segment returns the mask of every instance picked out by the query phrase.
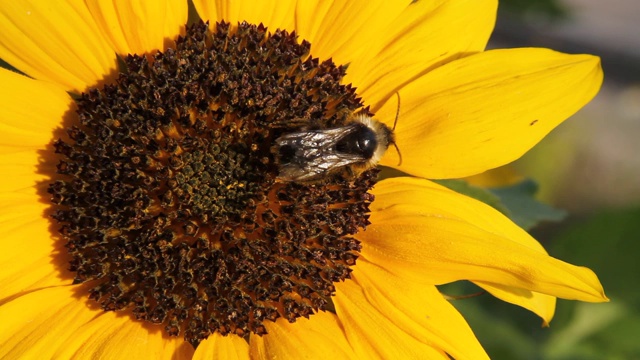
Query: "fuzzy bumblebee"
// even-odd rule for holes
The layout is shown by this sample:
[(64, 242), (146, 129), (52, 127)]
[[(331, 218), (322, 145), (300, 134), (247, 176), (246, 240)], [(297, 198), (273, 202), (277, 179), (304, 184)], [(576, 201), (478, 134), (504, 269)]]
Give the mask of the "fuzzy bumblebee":
[(333, 128), (296, 131), (280, 136), (276, 141), (279, 170), (278, 179), (282, 181), (307, 182), (317, 181), (341, 173), (348, 178), (356, 177), (364, 171), (373, 167), (377, 164), (389, 146), (394, 143), (393, 131), (387, 125), (364, 114), (357, 114), (345, 126)]

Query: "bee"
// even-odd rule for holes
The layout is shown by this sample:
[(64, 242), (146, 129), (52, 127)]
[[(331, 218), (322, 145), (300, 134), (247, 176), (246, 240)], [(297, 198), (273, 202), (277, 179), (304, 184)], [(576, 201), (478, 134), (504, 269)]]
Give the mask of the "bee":
[[(279, 172), (277, 179), (284, 182), (315, 182), (341, 173), (348, 178), (355, 178), (366, 170), (375, 166), (392, 143), (397, 148), (393, 130), (383, 123), (364, 114), (355, 114), (346, 125), (340, 127), (325, 129), (302, 130), (283, 135), (276, 139), (275, 151), (278, 160)], [(397, 121), (399, 110), (399, 94), (398, 96), (398, 110), (396, 116)]]

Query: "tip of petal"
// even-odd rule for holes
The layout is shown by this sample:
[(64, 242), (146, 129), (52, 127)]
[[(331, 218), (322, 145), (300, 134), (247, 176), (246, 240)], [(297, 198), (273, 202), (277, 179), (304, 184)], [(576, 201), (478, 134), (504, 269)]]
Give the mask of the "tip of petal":
[(610, 299), (605, 295), (604, 290), (602, 290), (600, 296), (601, 294), (601, 300), (599, 301), (595, 301), (598, 302), (610, 302)]

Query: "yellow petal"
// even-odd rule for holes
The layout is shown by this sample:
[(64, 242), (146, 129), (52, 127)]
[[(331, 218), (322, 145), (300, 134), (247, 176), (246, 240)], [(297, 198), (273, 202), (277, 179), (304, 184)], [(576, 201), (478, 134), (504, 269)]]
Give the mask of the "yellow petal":
[[(377, 0), (351, 0), (347, 1), (326, 2), (318, 1), (300, 1), (298, 5), (296, 26), (296, 30), (300, 38), (310, 42), (312, 55), (323, 60), (332, 58), (337, 65), (357, 64), (360, 57), (373, 44), (380, 41), (382, 36), (389, 26), (407, 7), (408, 2)], [(345, 79), (346, 84), (354, 81)]]
[(479, 281), (473, 282), (487, 291), (494, 296), (502, 300), (524, 308), (533, 312), (542, 318), (544, 327), (548, 326), (555, 313), (556, 297), (543, 294), (524, 289), (511, 287)]
[(68, 260), (57, 251), (63, 247), (59, 240), (54, 239), (51, 234), (51, 223), (44, 215), (48, 205), (34, 201), (34, 196), (16, 193), (0, 193), (0, 228), (2, 232), (1, 244), (3, 249), (0, 253), (0, 303), (19, 295), (35, 290), (53, 286), (57, 286), (71, 283), (72, 276), (66, 270)]
[[(296, 8), (295, 29), (300, 38), (311, 42), (312, 46), (312, 50), (316, 50), (314, 44), (318, 36), (318, 31), (325, 21), (327, 14), (334, 5), (333, 1), (323, 1), (303, 0), (301, 1), (297, 1)], [(314, 54), (315, 57), (319, 57), (319, 54)]]
[[(41, 172), (38, 164), (41, 158), (39, 152), (33, 151), (20, 151), (13, 153), (0, 153), (0, 193), (18, 191), (22, 193), (28, 193), (35, 194), (35, 188), (44, 181), (50, 180), (50, 176)], [(34, 199), (37, 197), (34, 194)]]
[(213, 22), (217, 21), (218, 18), (217, 5), (215, 1), (205, 0), (191, 0), (194, 5), (195, 9), (199, 16), (203, 21), (209, 21), (211, 26)]
[(59, 87), (53, 84), (31, 79), (0, 68), (0, 81), (7, 85), (0, 89), (0, 127), (5, 136), (0, 141), (0, 227), (3, 231), (2, 243), (5, 250), (0, 253), (0, 303), (37, 289), (70, 283), (72, 277), (66, 270), (68, 261), (57, 252), (62, 245), (51, 236), (52, 226), (47, 216), (49, 195), (45, 192), (51, 176), (55, 171), (55, 162), (44, 160), (53, 158), (53, 151), (47, 146), (54, 136), (54, 130), (61, 126), (64, 116), (73, 116), (73, 103), (68, 94)]
[(479, 201), (460, 194), (428, 180), (408, 177), (386, 179), (378, 183), (373, 191), (376, 197), (370, 207), (373, 212), (383, 212), (390, 208), (401, 207), (413, 215), (436, 216), (466, 222), (475, 227), (481, 228), (496, 235), (508, 238), (541, 253), (546, 254), (545, 249), (525, 231), (519, 227), (497, 210)]
[[(446, 301), (435, 287), (414, 283), (398, 277), (363, 259), (359, 259), (352, 274), (354, 281), (360, 286), (364, 299), (358, 300), (365, 307), (372, 307), (397, 327), (409, 335), (422, 342), (447, 353), (456, 359), (480, 359), (487, 358), (486, 354), (473, 333), (464, 319), (450, 303)], [(352, 302), (356, 302), (354, 294), (345, 292), (346, 296), (352, 298)], [(357, 309), (348, 308), (346, 312), (357, 313)], [(360, 327), (372, 326), (371, 322), (360, 325)], [(342, 316), (341, 308), (338, 306), (338, 315)], [(362, 318), (354, 316), (354, 322)], [(375, 312), (372, 308), (368, 312)]]
[[(67, 330), (73, 334), (54, 354), (54, 358), (65, 359), (151, 359), (182, 360), (192, 359), (193, 354), (193, 348), (181, 338), (165, 336), (161, 325), (156, 326), (144, 324), (133, 320), (130, 316), (120, 313), (95, 310), (97, 316), (73, 330)], [(83, 297), (76, 301), (85, 302), (87, 298)], [(76, 304), (77, 307), (84, 307), (84, 304)]]
[[(377, 37), (366, 44), (367, 48), (359, 59), (349, 66), (347, 81), (351, 80), (358, 89), (358, 95), (362, 97), (375, 113), (390, 96), (395, 103), (395, 92), (407, 83), (438, 66), (464, 56), (484, 50), (495, 23), (497, 0), (459, 0), (457, 1), (428, 1), (406, 2), (403, 11), (397, 15)], [(394, 118), (384, 120), (390, 120), (390, 126)]]
[(357, 237), (363, 241), (362, 256), (371, 261), (400, 276), (431, 284), (440, 284), (461, 280), (481, 281), (526, 289), (563, 298), (597, 302), (607, 300), (596, 276), (591, 270), (566, 263), (548, 256), (537, 242), (494, 209), (487, 205), (421, 179), (395, 178), (380, 182), (374, 190), (376, 201), (372, 204), (371, 225)]
[(275, 322), (265, 322), (268, 334), (261, 337), (252, 334), (250, 338), (250, 353), (252, 359), (355, 359), (355, 356), (347, 340), (341, 324), (334, 314), (327, 312), (318, 312), (308, 319), (300, 318), (293, 324), (284, 319), (280, 318)]
[(295, 11), (296, 1), (290, 0), (272, 0), (250, 1), (236, 1), (220, 0), (216, 1), (204, 0), (193, 0), (194, 4), (198, 13), (203, 20), (209, 20), (212, 28), (216, 21), (224, 21), (235, 25), (244, 21), (257, 25), (262, 23), (272, 32), (278, 29), (285, 29), (291, 32), (294, 30)]
[(234, 335), (223, 336), (218, 333), (215, 333), (198, 345), (193, 358), (195, 360), (209, 360), (213, 359), (222, 360), (249, 360), (249, 345), (244, 339), (238, 336)]
[(430, 346), (408, 333), (396, 324), (397, 319), (393, 318), (395, 314), (391, 311), (391, 317), (372, 306), (362, 286), (353, 281), (347, 281), (343, 283), (336, 283), (336, 296), (333, 298), (337, 313), (344, 326), (344, 330), (351, 345), (356, 353), (358, 359), (450, 359), (441, 349)]
[(81, 92), (89, 86), (95, 85), (116, 69), (116, 58), (114, 52), (100, 32), (83, 2), (75, 0), (57, 1), (53, 7), (48, 1), (23, 0), (25, 1), (0, 1), (0, 58), (34, 78), (58, 84), (68, 91)]
[(66, 270), (68, 261), (57, 252), (62, 245), (53, 238), (51, 224), (47, 216), (49, 195), (45, 192), (51, 174), (55, 173), (55, 162), (46, 162), (44, 158), (52, 158), (52, 150), (46, 148), (54, 136), (54, 131), (61, 126), (66, 116), (73, 116), (75, 107), (69, 95), (57, 85), (25, 77), (4, 69), (0, 69), (0, 82), (6, 85), (0, 88), (0, 128), (4, 136), (0, 143), (0, 228), (3, 232), (2, 241), (5, 250), (0, 253), (0, 303), (38, 289), (70, 283), (72, 277)]
[(64, 117), (73, 115), (75, 111), (75, 106), (73, 101), (63, 89), (53, 84), (31, 79), (8, 70), (0, 68), (0, 81), (3, 85), (0, 89), (0, 132), (3, 136), (0, 140), (0, 153), (13, 152), (20, 150), (28, 150), (43, 149), (53, 138), (53, 131), (62, 125)]
[(50, 359), (58, 348), (64, 347), (71, 338), (79, 335), (78, 329), (98, 314), (98, 312), (89, 310), (77, 297), (76, 291), (79, 287), (66, 286), (49, 288), (33, 292), (17, 298), (0, 306), (0, 318), (2, 322), (0, 329), (0, 358), (7, 359)]
[[(46, 189), (51, 178), (51, 174), (55, 173), (56, 162), (52, 162), (45, 159), (53, 159), (53, 154), (48, 150), (28, 151), (15, 151), (16, 148), (7, 148), (0, 146), (0, 193), (17, 193), (31, 195), (28, 201), (35, 202), (48, 201), (49, 197), (46, 193)], [(6, 153), (12, 150), (16, 152)]]
[[(395, 131), (397, 144), (403, 155), (402, 171), (428, 178), (457, 178), (473, 175), (505, 164), (517, 159), (559, 124), (578, 110), (596, 94), (602, 82), (602, 73), (598, 57), (586, 55), (568, 55), (545, 49), (522, 49), (492, 50), (453, 61), (428, 73), (399, 91), (402, 101), (398, 123)], [(397, 101), (388, 101), (377, 116), (387, 122), (395, 117)], [(392, 167), (398, 164), (397, 155), (388, 150), (381, 163)]]
[(111, 45), (120, 55), (149, 53), (155, 50), (163, 50), (184, 31), (184, 27), (187, 21), (188, 10), (187, 1), (177, 0), (145, 1), (144, 0), (130, 1), (120, 0), (112, 1), (86, 0), (85, 2), (101, 31), (106, 35)]

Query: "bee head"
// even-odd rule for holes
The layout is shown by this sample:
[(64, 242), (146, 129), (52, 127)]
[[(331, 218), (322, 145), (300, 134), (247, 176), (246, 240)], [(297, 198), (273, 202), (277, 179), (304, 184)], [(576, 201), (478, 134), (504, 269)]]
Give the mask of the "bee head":
[(356, 148), (355, 151), (360, 154), (374, 166), (380, 159), (391, 143), (394, 143), (393, 131), (385, 124), (368, 116), (363, 115), (359, 115), (354, 119), (358, 126), (355, 131), (345, 137), (344, 140), (349, 140), (350, 145)]
[(372, 158), (378, 146), (378, 140), (375, 131), (362, 123), (357, 123), (354, 130), (346, 135), (336, 143), (336, 150), (342, 153), (357, 155), (361, 157), (365, 160), (368, 160)]

